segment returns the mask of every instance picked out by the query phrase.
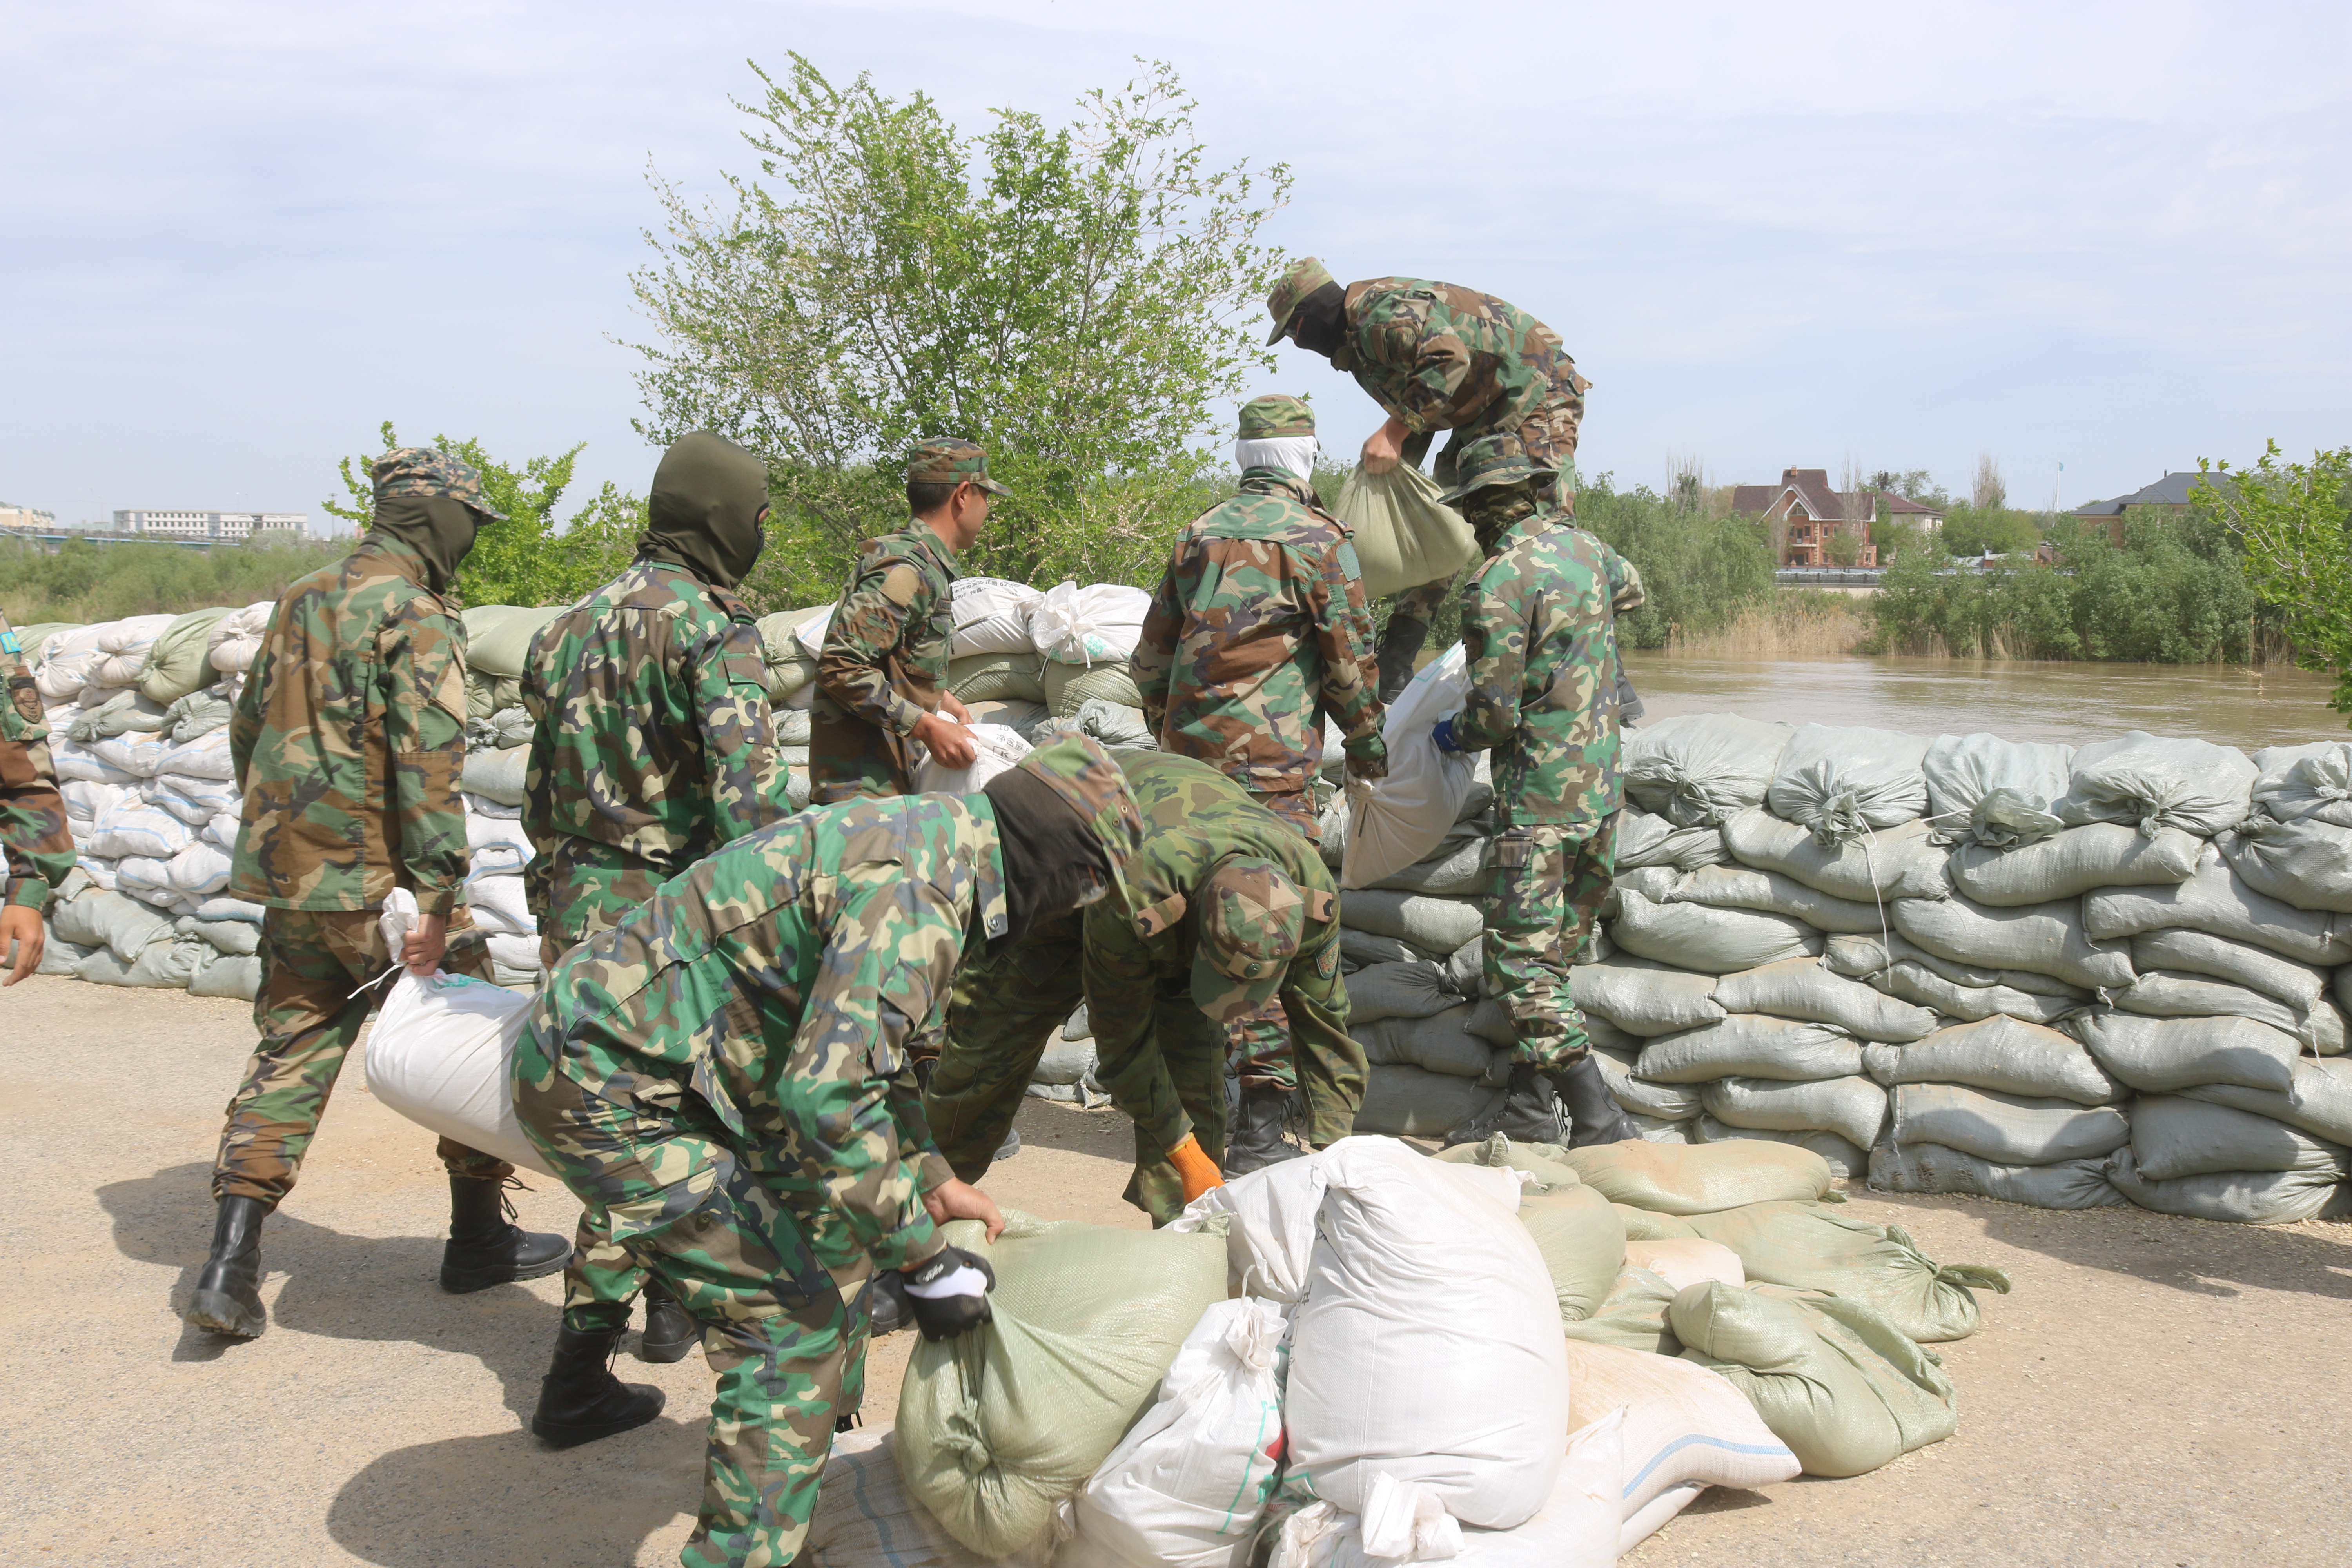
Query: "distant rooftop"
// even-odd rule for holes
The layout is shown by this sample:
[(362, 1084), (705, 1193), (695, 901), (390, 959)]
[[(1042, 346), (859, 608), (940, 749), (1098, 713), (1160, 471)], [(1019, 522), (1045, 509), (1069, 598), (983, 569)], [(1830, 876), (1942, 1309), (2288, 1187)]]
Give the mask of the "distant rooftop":
[(2128, 495), (2086, 504), (2074, 510), (2074, 515), (2085, 517), (2111, 517), (2118, 515), (2128, 507), (2145, 505), (2185, 506), (2190, 502), (2190, 491), (2201, 483), (2220, 481), (2221, 475), (2207, 476), (2195, 471), (2168, 472), (2159, 480)]

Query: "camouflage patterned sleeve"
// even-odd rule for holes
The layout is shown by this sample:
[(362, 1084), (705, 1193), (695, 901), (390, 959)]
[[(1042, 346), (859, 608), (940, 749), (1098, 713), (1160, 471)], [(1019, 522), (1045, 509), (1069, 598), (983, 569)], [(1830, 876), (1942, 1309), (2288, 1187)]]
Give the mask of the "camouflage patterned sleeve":
[(1415, 434), (1454, 427), (1466, 421), (1491, 399), (1496, 388), (1484, 381), (1473, 384), (1474, 361), (1469, 344), (1446, 321), (1435, 319), (1429, 299), (1417, 290), (1376, 300), (1356, 333), (1355, 347), (1360, 360), (1377, 371), (1357, 377), (1385, 408)]
[[(51, 890), (74, 868), (75, 851), (47, 742), (46, 718), (35, 681), (10, 652), (0, 663), (8, 671), (5, 706), (0, 704), (0, 880), (5, 882), (5, 904), (44, 910)], [(14, 635), (0, 619), (0, 643), (13, 643)]]
[(1493, 564), (1464, 591), (1462, 629), (1469, 689), (1465, 707), (1454, 721), (1453, 736), (1464, 751), (1486, 750), (1506, 744), (1518, 732), (1520, 697), (1527, 656), (1527, 630), (1522, 608), (1506, 584), (1489, 583), (1497, 574)]
[(1116, 899), (1105, 899), (1087, 910), (1084, 963), (1085, 991), (1097, 1053), (1097, 1078), (1110, 1094), (1117, 1108), (1133, 1120), (1139, 1132), (1165, 1151), (1172, 1150), (1194, 1132), (1156, 1040), (1154, 995), (1158, 968)]
[(1381, 729), (1385, 710), (1377, 693), (1377, 672), (1370, 634), (1370, 620), (1352, 544), (1343, 537), (1324, 552), (1320, 562), (1306, 563), (1302, 585), (1311, 615), (1322, 670), (1318, 705), (1346, 735), (1345, 749), (1350, 756), (1377, 763), (1387, 756)]
[[(1129, 672), (1140, 696), (1147, 723), (1155, 738), (1164, 728), (1175, 656), (1184, 624), (1183, 608), (1177, 591), (1175, 561), (1171, 559), (1147, 612), (1138, 644), (1130, 658)], [(1186, 543), (1181, 538), (1176, 547), (1180, 559)]]
[(450, 914), (468, 868), (467, 839), (459, 793), (465, 753), (466, 697), (460, 626), (437, 603), (418, 599), (401, 606), (377, 635), (377, 653), (383, 674), (380, 713), (370, 715), (382, 722), (392, 770), (385, 798), (397, 823), (397, 858), (423, 914)]
[(1612, 548), (1595, 538), (1602, 554), (1612, 595), (1612, 609), (1614, 614), (1621, 615), (1641, 608), (1646, 602), (1645, 587), (1636, 567), (1626, 558)]
[(926, 711), (894, 689), (882, 661), (901, 644), (919, 587), (919, 574), (905, 563), (879, 554), (863, 564), (832, 614), (818, 660), (817, 681), (822, 691), (853, 716), (898, 736), (910, 735)]
[(274, 637), (266, 633), (233, 709), (230, 722), (230, 749), (236, 784), (241, 795), (247, 788), (250, 761), (264, 731), (264, 697), (270, 687), (275, 665)]
[(709, 779), (717, 842), (729, 842), (790, 814), (781, 779), (773, 721), (766, 690), (759, 632), (746, 611), (744, 619), (729, 619), (723, 630), (688, 648), (687, 658)]
[[(550, 930), (554, 889), (555, 852), (559, 837), (548, 763), (554, 743), (554, 727), (547, 721), (551, 700), (544, 685), (546, 665), (537, 657), (528, 659), (520, 682), (522, 701), (534, 724), (525, 773), (525, 790), (519, 820), (533, 851), (523, 870), (526, 908), (542, 929)], [(530, 647), (534, 656), (540, 650), (536, 637)]]

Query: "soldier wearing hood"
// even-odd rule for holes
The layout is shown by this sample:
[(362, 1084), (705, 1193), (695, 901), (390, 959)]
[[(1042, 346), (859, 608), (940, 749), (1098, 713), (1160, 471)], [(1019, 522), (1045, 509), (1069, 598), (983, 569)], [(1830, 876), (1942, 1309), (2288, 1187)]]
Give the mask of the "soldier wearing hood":
[[(765, 465), (714, 433), (695, 432), (671, 445), (655, 472), (649, 500), (649, 524), (630, 568), (551, 622), (534, 639), (522, 679), (524, 701), (534, 721), (522, 817), (534, 854), (524, 874), (529, 902), (542, 934), (542, 963), (551, 970), (562, 951), (612, 928), (665, 881), (719, 847), (787, 815), (753, 615), (733, 591), (760, 555), (768, 505)], [(698, 1338), (690, 1319), (584, 1215), (566, 1278), (566, 1324), (618, 1334), (640, 1289), (646, 1293), (646, 1326), (638, 1353), (653, 1363), (680, 1360)]]
[[(438, 449), (404, 447), (373, 462), (373, 520), (350, 556), (293, 583), (278, 605), (233, 715), (229, 742), (245, 806), (226, 895), (265, 906), (255, 1020), (261, 1037), (229, 1108), (211, 1185), (218, 1205), (215, 1237), (185, 1315), (199, 1328), (250, 1338), (267, 1327), (257, 1289), (261, 1223), (290, 1190), (341, 1068), (377, 996), (372, 986), (395, 963), (428, 976), (442, 963), (449, 936), (470, 922), (457, 901), (469, 864), (460, 798), (467, 712), (463, 626), (443, 595), (484, 521), (499, 521), (471, 465)], [(502, 1189), (512, 1166), (442, 1137), (438, 1149), (451, 1182), (451, 1226), (440, 1272), (442, 1289), (459, 1293), (555, 1272), (571, 1252), (562, 1237), (523, 1232), (509, 1221)], [(389, 953), (377, 922), (385, 897), (397, 888), (412, 891), (421, 914), (399, 954)], [(450, 965), (488, 978), (487, 956), (478, 949)]]

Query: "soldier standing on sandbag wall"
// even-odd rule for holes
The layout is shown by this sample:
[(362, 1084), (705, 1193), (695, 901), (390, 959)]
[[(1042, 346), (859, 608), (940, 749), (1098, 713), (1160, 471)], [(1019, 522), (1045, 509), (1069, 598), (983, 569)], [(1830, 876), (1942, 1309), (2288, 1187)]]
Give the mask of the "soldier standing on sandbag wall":
[(1497, 833), (1489, 844), (1482, 952), (1484, 989), (1507, 1007), (1516, 1030), (1507, 1096), (1491, 1113), (1449, 1132), (1449, 1145), (1503, 1132), (1515, 1140), (1585, 1145), (1639, 1137), (1595, 1066), (1571, 987), (1571, 967), (1611, 885), (1621, 795), (1615, 679), (1615, 607), (1641, 604), (1639, 575), (1611, 551), (1556, 511), (1540, 510), (1534, 486), (1546, 473), (1508, 434), (1474, 441), (1458, 462), (1459, 488), (1446, 497), (1472, 524), (1487, 561), (1463, 597), (1463, 631), (1469, 682), (1466, 706), (1435, 726), (1435, 744), (1447, 752), (1492, 750)]
[[(1389, 416), (1364, 444), (1359, 461), (1370, 473), (1421, 463), (1437, 430), (1453, 432), (1434, 468), (1440, 487), (1453, 485), (1457, 458), (1470, 441), (1492, 431), (1515, 431), (1532, 459), (1551, 473), (1564, 472), (1573, 458), (1589, 383), (1578, 374), (1557, 332), (1499, 298), (1443, 282), (1394, 276), (1340, 286), (1320, 261), (1308, 257), (1294, 264), (1267, 299), (1275, 324), (1268, 345), (1286, 337), (1352, 375)], [(1412, 676), (1413, 661), (1452, 584), (1439, 581), (1395, 595), (1378, 650), (1379, 695), (1392, 702)], [(1552, 478), (1538, 484), (1538, 500), (1554, 500)], [(1564, 510), (1572, 510), (1572, 495), (1562, 490), (1557, 499)]]
[[(732, 592), (760, 556), (768, 506), (765, 464), (719, 435), (697, 431), (672, 444), (656, 468), (648, 501), (649, 525), (628, 570), (561, 615), (534, 637), (521, 683), (534, 725), (521, 819), (534, 851), (523, 881), (541, 934), (541, 966), (551, 971), (563, 950), (611, 929), (664, 882), (719, 847), (791, 814), (779, 772), (759, 633), (751, 612)], [(683, 1359), (699, 1335), (691, 1317), (583, 1215), (566, 1277), (564, 1326), (617, 1340), (642, 1289), (647, 1310), (639, 1356), (656, 1363)]]
[[(289, 1192), (341, 1068), (379, 993), (371, 987), (395, 963), (428, 977), (442, 964), (448, 939), (471, 924), (457, 900), (469, 862), (460, 794), (467, 717), (463, 627), (443, 595), (484, 521), (502, 521), (486, 503), (473, 467), (438, 449), (403, 447), (373, 462), (373, 520), (350, 556), (295, 582), (278, 602), (232, 717), (229, 742), (245, 806), (226, 896), (265, 905), (254, 1022), (262, 1036), (228, 1110), (211, 1186), (219, 1205), (215, 1235), (185, 1316), (196, 1327), (247, 1338), (264, 1331), (258, 1237), (263, 1220)], [(524, 1232), (509, 1222), (503, 1190), (512, 1166), (443, 1137), (437, 1150), (449, 1175), (452, 1225), (439, 1275), (443, 1289), (462, 1293), (556, 1272), (571, 1253), (562, 1237)], [(414, 894), (421, 916), (397, 955), (388, 952), (377, 922), (386, 894), (404, 887)], [(450, 966), (488, 979), (488, 954), (478, 947)]]
[[(932, 1145), (906, 1047), (944, 1012), (955, 967), (967, 949), (1009, 942), (1117, 889), (1141, 827), (1119, 767), (1097, 742), (1072, 736), (1039, 749), (976, 794), (861, 800), (812, 808), (716, 850), (610, 931), (560, 960), (513, 1054), (514, 1102), (521, 1127), (564, 1182), (703, 1324), (715, 1390), (699, 1521), (680, 1558), (690, 1568), (792, 1563), (804, 1537), (832, 1439), (859, 1407), (875, 1272), (891, 1270), (924, 1337), (942, 1341), (990, 1321), (985, 1262), (944, 1243), (937, 1226), (959, 1216), (1003, 1225), (992, 1201), (955, 1178)], [(559, 1443), (596, 1436), (594, 1412), (660, 1393), (621, 1385), (607, 1368), (608, 1342), (580, 1340), (566, 1327), (533, 1427)], [(578, 1408), (588, 1419), (577, 1436), (544, 1425), (551, 1408)]]
[(957, 556), (975, 541), (989, 519), (991, 497), (1011, 493), (987, 476), (985, 453), (971, 441), (942, 437), (919, 446), (908, 461), (906, 495), (912, 519), (898, 531), (864, 542), (845, 590), (831, 614), (818, 662), (809, 761), (812, 802), (817, 805), (915, 793), (910, 742), (919, 742), (947, 768), (967, 767), (978, 754), (965, 705), (942, 688), (950, 654), (952, 584), (961, 574)]
[(2, 985), (11, 985), (38, 970), (45, 950), (44, 913), (51, 894), (75, 868), (76, 852), (48, 748), (45, 710), (17, 634), (0, 615), (0, 674), (6, 685), (5, 704), (0, 704), (0, 966), (6, 965), (14, 944), (14, 963)]
[[(1205, 761), (1297, 829), (1310, 845), (1319, 840), (1318, 813), (1311, 784), (1320, 769), (1326, 713), (1343, 732), (1349, 777), (1378, 780), (1386, 771), (1382, 706), (1370, 681), (1369, 618), (1349, 530), (1319, 507), (1311, 481), (1317, 448), (1312, 411), (1302, 398), (1266, 395), (1242, 406), (1235, 451), (1240, 492), (1182, 530), (1142, 626), (1130, 668), (1150, 724), (1165, 752)], [(1286, 1110), (1300, 1081), (1276, 1001), (1262, 1016), (1235, 1021), (1233, 1046), (1243, 1096), (1225, 1169), (1236, 1175), (1297, 1152), (1282, 1136)]]
[[(939, 1149), (962, 1180), (981, 1181), (1054, 1034), (1083, 999), (1098, 1045), (1097, 1077), (1135, 1125), (1136, 1171), (1125, 1197), (1163, 1225), (1216, 1181), (1218, 1163), (1238, 1174), (1236, 1152), (1226, 1145), (1224, 1076), (1231, 1030), (1245, 1031), (1244, 1060), (1296, 1059), (1307, 1102), (1310, 1142), (1319, 1148), (1350, 1133), (1368, 1079), (1363, 1048), (1348, 1035), (1348, 997), (1339, 974), (1338, 892), (1329, 868), (1296, 831), (1213, 768), (1192, 759), (1133, 751), (1119, 755), (1145, 826), (1142, 843), (1126, 868), (1126, 896), (1107, 900), (967, 963), (958, 973), (944, 1046), (924, 1102)], [(1280, 1100), (1260, 1092), (1244, 1100), (1244, 1112), (1258, 1111), (1259, 1164), (1287, 1157), (1279, 1132)]]

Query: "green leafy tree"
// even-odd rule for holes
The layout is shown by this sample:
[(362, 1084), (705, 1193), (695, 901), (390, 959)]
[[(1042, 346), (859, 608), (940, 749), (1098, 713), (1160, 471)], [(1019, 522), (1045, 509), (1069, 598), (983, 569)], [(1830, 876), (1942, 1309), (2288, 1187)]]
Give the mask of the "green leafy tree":
[(2283, 462), (2275, 441), (2269, 441), (2264, 454), (2250, 469), (2199, 459), (2204, 482), (2190, 490), (2192, 510), (2199, 519), (2224, 530), (2243, 550), (2245, 574), (2253, 593), (2276, 610), (2301, 667), (2333, 671), (2337, 679), (2329, 706), (2352, 714), (2352, 447), (2317, 450), (2309, 463)]
[(1701, 635), (1723, 628), (1745, 607), (1769, 602), (1774, 593), (1774, 563), (1763, 522), (1734, 517), (1712, 518), (1682, 509), (1677, 499), (1662, 498), (1643, 486), (1621, 493), (1606, 473), (1581, 480), (1575, 501), (1577, 521), (1622, 552), (1642, 574), (1648, 600), (1643, 607), (1618, 620), (1621, 640), (1635, 648), (1661, 648), (1675, 635)]
[(659, 442), (697, 427), (724, 433), (768, 458), (777, 506), (771, 556), (748, 588), (765, 603), (831, 595), (859, 540), (903, 517), (900, 456), (922, 438), (963, 435), (989, 448), (992, 472), (1013, 488), (968, 565), (1010, 578), (1147, 578), (1219, 462), (1201, 446), (1215, 402), (1239, 395), (1247, 371), (1275, 363), (1257, 339), (1257, 305), (1282, 258), (1256, 237), (1291, 186), (1286, 167), (1212, 166), (1192, 132), (1193, 105), (1168, 64), (1148, 62), (1137, 81), (1084, 96), (1075, 124), (1005, 108), (976, 136), (950, 124), (929, 98), (887, 99), (864, 76), (839, 89), (800, 55), (746, 111), (760, 177), (728, 175), (724, 199), (698, 204), (656, 176), (667, 232), (646, 236), (658, 258), (633, 277), (636, 301), (655, 329), (638, 380), (647, 411), (638, 428)]

